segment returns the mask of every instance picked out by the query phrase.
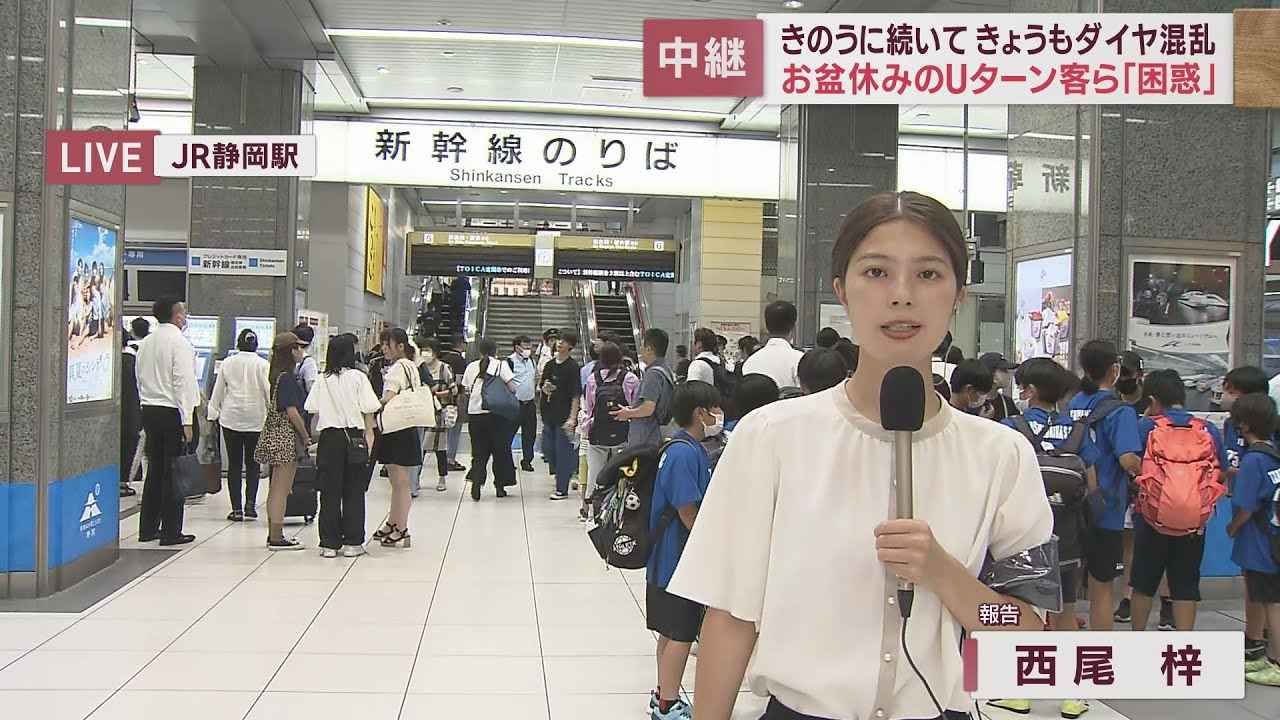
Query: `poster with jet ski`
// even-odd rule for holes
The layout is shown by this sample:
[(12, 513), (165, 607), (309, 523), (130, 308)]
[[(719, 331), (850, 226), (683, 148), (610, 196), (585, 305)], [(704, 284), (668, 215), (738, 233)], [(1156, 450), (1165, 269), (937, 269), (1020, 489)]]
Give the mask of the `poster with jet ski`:
[(1129, 261), (1131, 288), (1127, 334), (1128, 347), (1143, 356), (1147, 369), (1176, 369), (1188, 385), (1188, 409), (1209, 410), (1208, 403), (1220, 397), (1222, 379), (1232, 366), (1232, 313), (1234, 260), (1179, 257), (1131, 256)]

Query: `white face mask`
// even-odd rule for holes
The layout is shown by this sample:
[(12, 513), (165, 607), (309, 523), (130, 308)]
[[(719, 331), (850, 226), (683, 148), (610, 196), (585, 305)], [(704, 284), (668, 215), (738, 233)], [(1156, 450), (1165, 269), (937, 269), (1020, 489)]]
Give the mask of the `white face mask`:
[(715, 421), (714, 424), (708, 425), (704, 424), (704, 433), (706, 437), (713, 437), (719, 435), (723, 432), (724, 417), (723, 413), (711, 413)]

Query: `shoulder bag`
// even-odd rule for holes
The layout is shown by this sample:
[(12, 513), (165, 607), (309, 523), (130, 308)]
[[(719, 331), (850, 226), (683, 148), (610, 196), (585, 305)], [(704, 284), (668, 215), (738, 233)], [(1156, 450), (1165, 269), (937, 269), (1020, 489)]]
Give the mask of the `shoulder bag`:
[[(347, 465), (367, 465), (370, 461), (370, 451), (364, 435), (363, 429), (359, 429), (343, 427), (342, 429), (346, 437), (348, 446)], [(324, 376), (321, 380), (335, 408), (340, 408), (328, 384), (334, 376)], [(340, 370), (337, 376), (340, 380), (342, 374)]]
[(402, 362), (395, 365), (405, 374), (408, 386), (399, 392), (386, 404), (377, 417), (379, 429), (384, 435), (413, 427), (435, 427), (438, 403), (430, 389), (424, 389), (406, 369)]
[(482, 407), (485, 411), (508, 420), (518, 419), (520, 410), (518, 402), (514, 394), (507, 385), (500, 377), (500, 373), (488, 374), (488, 363), (490, 359), (486, 358), (479, 368), (482, 379)]

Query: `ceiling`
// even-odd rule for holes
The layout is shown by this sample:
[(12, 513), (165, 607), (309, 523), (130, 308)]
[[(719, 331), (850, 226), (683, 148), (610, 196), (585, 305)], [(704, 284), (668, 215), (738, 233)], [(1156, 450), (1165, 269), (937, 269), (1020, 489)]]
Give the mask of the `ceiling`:
[[(478, 110), (501, 104), (505, 110), (700, 122), (718, 130), (776, 132), (779, 109), (743, 98), (646, 98), (642, 91), (642, 29), (645, 18), (746, 18), (775, 12), (956, 11), (1008, 10), (1008, 0), (805, 0), (802, 9), (787, 9), (780, 0), (474, 0), (468, 3), (415, 0), (134, 0), (134, 26), (144, 50), (138, 57), (135, 85), (139, 98), (190, 99), (194, 63), (244, 68), (299, 67), (306, 61), (317, 61), (314, 82), (317, 112), (361, 114), (395, 108)], [(948, 134), (963, 126), (959, 112), (936, 111), (921, 119), (914, 105), (899, 110), (913, 132)], [(971, 127), (1003, 132), (1004, 120), (975, 106), (971, 111)]]

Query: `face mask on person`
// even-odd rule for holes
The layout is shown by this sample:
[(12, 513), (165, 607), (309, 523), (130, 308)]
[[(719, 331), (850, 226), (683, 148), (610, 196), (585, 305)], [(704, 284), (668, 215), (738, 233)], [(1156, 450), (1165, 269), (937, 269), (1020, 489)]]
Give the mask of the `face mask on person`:
[(712, 437), (720, 435), (723, 431), (724, 417), (723, 413), (710, 413), (714, 421), (713, 424), (708, 425), (704, 423), (704, 435), (707, 437)]

